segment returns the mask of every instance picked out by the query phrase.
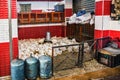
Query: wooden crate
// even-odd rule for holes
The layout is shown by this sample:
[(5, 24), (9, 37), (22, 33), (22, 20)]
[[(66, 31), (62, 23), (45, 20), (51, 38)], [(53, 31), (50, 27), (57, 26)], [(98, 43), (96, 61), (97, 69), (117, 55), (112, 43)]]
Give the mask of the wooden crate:
[(67, 22), (66, 32), (66, 36), (71, 39), (74, 38), (79, 42), (80, 41), (93, 39), (94, 37), (94, 25), (86, 24), (68, 24)]

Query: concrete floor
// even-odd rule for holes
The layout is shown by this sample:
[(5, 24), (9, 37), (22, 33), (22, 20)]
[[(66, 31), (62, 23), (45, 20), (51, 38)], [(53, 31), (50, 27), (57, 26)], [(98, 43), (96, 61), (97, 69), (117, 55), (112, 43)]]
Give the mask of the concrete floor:
[[(86, 73), (84, 74), (71, 76), (58, 78), (56, 79), (51, 79), (53, 80), (120, 80), (120, 76), (119, 78), (120, 72), (120, 66), (113, 68), (108, 68), (97, 71)], [(117, 78), (118, 78), (119, 79), (117, 79)]]
[[(37, 80), (120, 80), (120, 66), (119, 66), (112, 68), (106, 67), (106, 68), (94, 71), (81, 74), (78, 73), (78, 74), (71, 75), (58, 77), (54, 76), (52, 78), (48, 79), (43, 79), (37, 78)], [(0, 80), (11, 80), (10, 77), (11, 76), (6, 76), (8, 77), (0, 77)], [(80, 72), (78, 70), (80, 69), (74, 69), (74, 72)], [(68, 73), (72, 74), (69, 70)]]

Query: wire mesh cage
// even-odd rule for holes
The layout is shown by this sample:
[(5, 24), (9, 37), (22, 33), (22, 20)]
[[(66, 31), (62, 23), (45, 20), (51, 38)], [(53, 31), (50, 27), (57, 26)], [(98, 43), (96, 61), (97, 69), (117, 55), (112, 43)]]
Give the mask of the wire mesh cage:
[[(53, 61), (53, 72), (63, 70), (72, 68), (82, 66), (83, 56), (82, 58), (83, 54), (83, 44), (72, 44), (70, 45), (60, 46), (52, 47), (52, 52), (53, 50), (52, 54), (53, 58), (52, 57)], [(62, 49), (62, 51), (63, 49), (62, 54), (55, 56), (56, 53), (54, 53), (56, 49), (57, 50), (60, 49), (58, 50)]]
[[(52, 62), (53, 60), (52, 67), (53, 65), (52, 69), (53, 67), (52, 71), (53, 69), (53, 75), (58, 76), (64, 74), (62, 73), (63, 71), (65, 75), (66, 73), (67, 75), (67, 71), (71, 70), (71, 71), (75, 69), (84, 69), (82, 68), (86, 69), (89, 67), (87, 67), (88, 65), (93, 66), (98, 65), (95, 59), (96, 52), (97, 50), (96, 51), (97, 47), (96, 49), (97, 40), (91, 39), (93, 40), (88, 40), (78, 43), (80, 44), (75, 44), (62, 46), (58, 46), (52, 47), (52, 52), (53, 50), (52, 55), (52, 60), (53, 58)], [(63, 50), (64, 48), (64, 51), (62, 51), (62, 54), (56, 56), (56, 53), (53, 53), (57, 51), (54, 51), (58, 49), (58, 50), (62, 49)]]

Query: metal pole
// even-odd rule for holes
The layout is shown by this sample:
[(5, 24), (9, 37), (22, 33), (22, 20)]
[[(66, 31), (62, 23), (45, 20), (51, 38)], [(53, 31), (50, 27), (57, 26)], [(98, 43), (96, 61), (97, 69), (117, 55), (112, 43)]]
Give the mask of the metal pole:
[(99, 40), (96, 40), (96, 48), (95, 57), (98, 61), (98, 46), (99, 42), (98, 44)]
[[(104, 27), (104, 1), (106, 0), (103, 0), (102, 3), (102, 30), (101, 37), (105, 36), (104, 35), (103, 31)], [(99, 42), (102, 44), (99, 45), (103, 46), (103, 41)]]
[[(81, 59), (80, 61), (81, 63), (81, 68), (83, 66), (83, 62), (84, 52), (84, 41), (82, 44), (81, 57), (80, 55)], [(79, 44), (79, 46), (80, 46), (80, 45)]]
[(54, 56), (54, 48), (52, 46), (52, 76), (54, 76), (53, 72), (54, 70), (53, 60)]
[(13, 52), (12, 39), (12, 28), (11, 15), (11, 0), (8, 0), (8, 16), (9, 28), (9, 35), (10, 47), (10, 60), (14, 59), (13, 58)]
[(78, 57), (78, 61), (77, 66), (79, 67), (81, 64), (81, 59), (80, 61), (81, 57), (80, 46), (79, 44), (79, 50)]

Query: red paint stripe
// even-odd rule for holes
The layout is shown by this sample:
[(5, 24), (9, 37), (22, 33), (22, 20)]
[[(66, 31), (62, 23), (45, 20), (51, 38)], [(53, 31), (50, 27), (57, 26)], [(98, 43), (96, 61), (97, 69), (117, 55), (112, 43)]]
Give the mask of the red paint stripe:
[(101, 15), (102, 13), (102, 1), (98, 1), (100, 2), (96, 2), (95, 7), (95, 15)]
[(0, 19), (7, 19), (8, 17), (8, 2), (7, 1), (9, 0), (0, 0)]
[[(0, 43), (0, 76), (5, 76), (10, 75), (10, 48), (9, 44), (10, 46), (9, 42), (5, 42), (7, 43)], [(13, 51), (14, 55), (13, 53), (13, 58), (17, 58), (15, 57), (18, 56), (18, 38), (13, 38)]]
[(110, 30), (110, 34), (111, 38), (114, 38), (119, 37), (120, 39), (120, 31)]
[(95, 30), (94, 37), (95, 39), (105, 37), (110, 36), (110, 31), (108, 30)]
[(16, 0), (19, 1), (51, 1), (49, 2), (54, 1), (63, 1), (61, 0)]
[(13, 54), (14, 52), (13, 57), (14, 59), (18, 57), (18, 38), (13, 38)]
[[(98, 1), (100, 2), (96, 2), (95, 14), (98, 15), (103, 15), (101, 14), (106, 15), (110, 15), (110, 9), (111, 1), (106, 1), (102, 2), (104, 1)], [(104, 3), (104, 4), (103, 5), (103, 3)], [(103, 8), (103, 9), (102, 10), (102, 8)], [(105, 12), (102, 12), (103, 11)]]
[(104, 30), (103, 33), (103, 37), (111, 36), (110, 35), (110, 31), (108, 30)]
[[(120, 37), (120, 31), (110, 30), (103, 30), (105, 31), (99, 30), (95, 30), (95, 35), (94, 33), (95, 36), (94, 37), (95, 39), (105, 37), (110, 36), (112, 38)], [(102, 36), (102, 34), (103, 34), (103, 35)]]
[(12, 10), (11, 15), (12, 13), (12, 18), (17, 18), (17, 9), (16, 4), (16, 0), (12, 0), (12, 7), (11, 12)]
[(101, 36), (102, 32), (101, 30), (95, 30), (94, 34), (94, 38), (97, 39), (98, 38), (102, 38), (102, 34)]
[(10, 75), (10, 60), (9, 47), (9, 43), (7, 42), (5, 43), (0, 43), (0, 76), (3, 76)]
[(27, 27), (19, 28), (18, 31), (19, 36), (18, 34), (19, 38), (20, 39), (24, 39), (37, 38), (42, 38), (46, 36), (46, 32), (49, 31), (51, 32), (51, 36), (58, 36), (59, 38), (59, 36), (63, 37), (64, 35), (64, 26), (50, 26), (48, 31), (48, 26), (42, 26), (44, 27), (40, 26), (42, 27), (36, 27), (32, 26), (34, 27), (29, 27), (25, 28)]
[[(8, 17), (8, 2), (7, 1), (9, 0), (0, 0), (0, 19), (7, 19)], [(16, 4), (16, 0), (12, 0), (11, 3), (12, 1), (11, 8), (12, 6), (11, 12), (12, 10), (11, 14), (12, 12), (12, 18), (17, 18), (17, 13)]]
[(33, 10), (30, 12), (34, 13), (38, 12), (41, 13), (43, 11), (41, 10)]
[(65, 17), (69, 17), (72, 16), (73, 12), (72, 14), (72, 9), (65, 9)]

